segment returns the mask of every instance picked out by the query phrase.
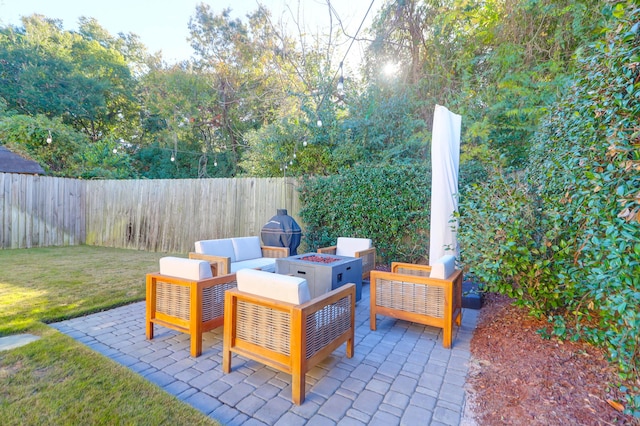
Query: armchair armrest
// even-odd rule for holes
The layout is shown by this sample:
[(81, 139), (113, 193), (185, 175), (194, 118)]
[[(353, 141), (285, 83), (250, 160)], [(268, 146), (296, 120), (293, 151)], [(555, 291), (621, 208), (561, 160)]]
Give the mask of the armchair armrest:
[(262, 254), (263, 257), (274, 258), (283, 258), (289, 256), (289, 247), (266, 246), (261, 246)]
[(189, 259), (196, 259), (208, 261), (212, 266), (212, 272), (213, 276), (220, 275), (226, 275), (230, 273), (230, 257), (217, 256), (193, 252), (189, 252)]
[(317, 253), (330, 254), (334, 254), (335, 256), (337, 247), (336, 245), (327, 247), (317, 249)]
[(431, 266), (427, 265), (421, 265), (408, 263), (398, 262), (392, 262), (391, 267), (391, 272), (393, 273), (410, 275), (430, 277)]

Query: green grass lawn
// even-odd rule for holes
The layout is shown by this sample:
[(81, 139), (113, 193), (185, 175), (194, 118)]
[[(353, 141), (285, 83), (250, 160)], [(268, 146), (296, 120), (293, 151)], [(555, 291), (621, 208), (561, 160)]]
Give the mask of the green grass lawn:
[(0, 251), (0, 337), (24, 332), (43, 337), (37, 341), (16, 349), (0, 352), (0, 423), (4, 425), (58, 425), (123, 424), (140, 425), (191, 424), (214, 425), (218, 424), (190, 406), (180, 401), (126, 368), (46, 325), (51, 322), (84, 315), (145, 299), (145, 273), (157, 270), (159, 258), (167, 254), (89, 246), (74, 246)]

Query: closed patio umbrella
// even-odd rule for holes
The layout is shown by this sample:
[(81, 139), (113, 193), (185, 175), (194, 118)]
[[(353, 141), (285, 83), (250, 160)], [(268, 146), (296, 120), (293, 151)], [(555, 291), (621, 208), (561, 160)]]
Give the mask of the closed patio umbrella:
[(458, 211), (458, 181), (460, 146), (461, 116), (450, 111), (444, 106), (436, 105), (433, 122), (431, 155), (432, 166), (431, 210), (430, 225), (430, 242), (429, 261), (430, 265), (445, 255), (453, 255), (459, 258), (459, 250), (456, 236), (458, 221), (454, 213)]

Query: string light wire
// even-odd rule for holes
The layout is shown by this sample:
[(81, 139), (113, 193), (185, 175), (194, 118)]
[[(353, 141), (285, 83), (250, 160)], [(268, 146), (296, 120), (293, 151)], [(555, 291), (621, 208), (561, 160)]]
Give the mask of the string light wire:
[[(355, 41), (375, 1), (376, 0), (372, 0), (356, 32), (352, 38), (350, 43), (340, 63), (341, 64), (334, 74), (331, 82), (335, 81), (336, 77), (338, 73), (342, 69), (342, 65)], [(317, 111), (318, 111), (326, 98), (328, 91), (325, 92), (319, 103), (317, 107)]]

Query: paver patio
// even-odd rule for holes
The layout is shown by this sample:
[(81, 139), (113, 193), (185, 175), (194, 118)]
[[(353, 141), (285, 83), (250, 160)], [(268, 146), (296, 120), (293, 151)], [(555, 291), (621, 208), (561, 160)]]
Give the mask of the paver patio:
[(470, 343), (477, 320), (478, 311), (464, 308), (462, 326), (454, 329), (453, 349), (443, 349), (440, 329), (379, 316), (377, 332), (369, 330), (369, 285), (363, 285), (362, 299), (356, 306), (355, 356), (350, 359), (346, 357), (344, 345), (307, 374), (307, 389), (305, 402), (299, 407), (291, 402), (290, 376), (253, 361), (233, 356), (231, 374), (222, 374), (222, 327), (203, 334), (203, 354), (196, 359), (189, 356), (189, 335), (157, 326), (155, 337), (151, 342), (145, 338), (145, 303), (141, 302), (88, 316), (51, 324), (55, 328), (134, 371), (209, 416), (227, 425), (448, 425), (473, 424), (473, 420), (465, 415), (465, 385), (470, 358)]

